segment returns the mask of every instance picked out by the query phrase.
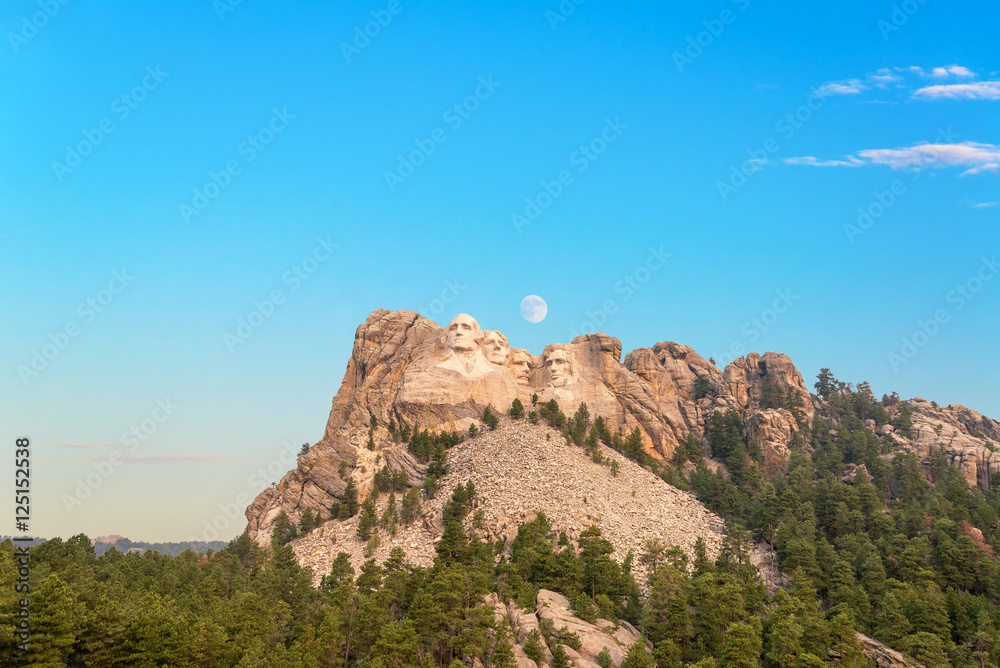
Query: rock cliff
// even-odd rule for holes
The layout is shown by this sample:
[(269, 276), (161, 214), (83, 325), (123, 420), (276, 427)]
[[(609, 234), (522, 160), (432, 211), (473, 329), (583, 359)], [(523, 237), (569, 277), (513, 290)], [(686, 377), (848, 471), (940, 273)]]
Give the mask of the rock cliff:
[[(610, 429), (624, 437), (638, 427), (646, 452), (656, 460), (669, 460), (679, 442), (692, 434), (704, 445), (712, 413), (737, 411), (744, 422), (745, 438), (757, 441), (768, 461), (779, 466), (800, 423), (787, 407), (760, 408), (765, 384), (799, 400), (800, 419), (808, 423), (826, 403), (809, 392), (805, 381), (788, 356), (777, 352), (751, 353), (720, 369), (686, 345), (667, 341), (623, 354), (619, 339), (600, 333), (575, 337), (571, 342), (547, 345), (538, 356), (511, 346), (502, 332), (483, 330), (474, 318), (462, 313), (444, 328), (412, 311), (380, 310), (373, 311), (357, 329), (345, 376), (333, 402), (323, 438), (306, 453), (276, 487), (263, 491), (246, 510), (250, 535), (266, 543), (274, 520), (283, 509), (295, 522), (308, 507), (327, 517), (330, 506), (341, 498), (348, 479), (353, 478), (362, 494), (370, 488), (375, 471), (384, 464), (406, 471), (411, 484), (423, 479), (423, 467), (388, 435), (388, 425), (462, 431), (479, 422), (486, 407), (502, 415), (516, 398), (529, 408), (534, 394), (542, 404), (554, 398), (568, 416), (584, 401), (592, 416), (602, 416)], [(918, 397), (906, 403), (912, 408), (912, 428), (909, 438), (888, 425), (871, 425), (881, 440), (891, 439), (895, 449), (915, 452), (927, 466), (936, 451), (963, 470), (969, 482), (988, 489), (991, 473), (1000, 472), (1000, 423), (961, 405), (939, 407)], [(375, 422), (369, 450), (369, 424)]]

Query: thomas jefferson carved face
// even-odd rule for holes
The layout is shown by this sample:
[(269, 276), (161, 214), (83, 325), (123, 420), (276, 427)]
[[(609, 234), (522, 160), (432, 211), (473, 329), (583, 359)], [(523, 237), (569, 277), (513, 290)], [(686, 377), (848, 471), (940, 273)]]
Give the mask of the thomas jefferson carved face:
[(568, 351), (561, 349), (557, 349), (552, 351), (545, 356), (545, 365), (549, 375), (550, 385), (554, 387), (562, 387), (572, 382), (573, 372), (572, 355)]
[(449, 325), (447, 329), (447, 346), (455, 352), (470, 353), (478, 349), (483, 339), (483, 334), (477, 321), (467, 314), (458, 314)]
[(484, 331), (484, 337), (482, 347), (483, 353), (487, 360), (492, 363), (498, 365), (503, 365), (506, 361), (510, 352), (509, 343), (506, 337), (499, 331)]
[(512, 375), (518, 384), (526, 387), (530, 385), (531, 362), (532, 358), (528, 350), (521, 349), (512, 349), (510, 352), (509, 361)]

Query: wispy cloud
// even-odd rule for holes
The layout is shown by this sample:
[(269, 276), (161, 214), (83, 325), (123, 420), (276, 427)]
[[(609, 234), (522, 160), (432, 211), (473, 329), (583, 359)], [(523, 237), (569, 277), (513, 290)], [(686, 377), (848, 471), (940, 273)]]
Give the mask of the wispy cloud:
[(951, 77), (960, 78), (972, 78), (976, 76), (976, 73), (963, 66), (953, 65), (942, 67), (935, 67), (929, 70), (925, 70), (921, 67), (917, 66), (913, 66), (902, 68), (898, 67), (894, 68), (897, 72), (904, 72), (914, 74), (921, 77), (942, 79)]
[(821, 96), (842, 95), (855, 95), (867, 90), (867, 86), (859, 79), (851, 79), (840, 81), (828, 82), (817, 88), (816, 93)]
[(997, 206), (1000, 202), (983, 202), (979, 203), (973, 204), (973, 208), (978, 209), (982, 209)]
[[(885, 91), (893, 89), (903, 91), (917, 89), (909, 98), (926, 100), (937, 99), (1000, 99), (1000, 81), (973, 81), (978, 75), (967, 67), (954, 64), (925, 70), (918, 66), (881, 68), (860, 78), (855, 78), (826, 82), (816, 89), (817, 94), (823, 96), (848, 95), (855, 96), (867, 91)], [(933, 85), (926, 85), (928, 79), (934, 80)]]
[(851, 167), (862, 166), (867, 163), (852, 156), (848, 156), (842, 160), (835, 159), (827, 160), (820, 160), (813, 156), (803, 156), (784, 159), (784, 163), (790, 164), (807, 165), (821, 167), (831, 167), (840, 166)]
[[(120, 455), (120, 461), (124, 464), (133, 464), (157, 466), (164, 465), (191, 465), (209, 462), (218, 462), (231, 461), (237, 459), (235, 456), (201, 452), (191, 453), (174, 453), (139, 455)], [(89, 463), (108, 460), (108, 455), (99, 457), (37, 457), (36, 460), (42, 461)]]
[(920, 168), (938, 169), (952, 167), (964, 167), (968, 168), (960, 175), (964, 176), (1000, 170), (1000, 145), (970, 142), (948, 144), (919, 144), (909, 147), (889, 149), (866, 149), (840, 159), (821, 160), (811, 156), (798, 157), (785, 159), (785, 163), (821, 167), (856, 167), (866, 165), (885, 165), (893, 169)]
[(95, 443), (73, 442), (63, 442), (59, 443), (42, 443), (43, 446), (82, 449), (102, 449), (119, 448), (123, 447), (121, 443)]
[(941, 84), (920, 88), (914, 94), (914, 98), (925, 99), (974, 99), (993, 100), (1000, 99), (1000, 80), (987, 81), (953, 84)]
[(871, 85), (881, 88), (886, 88), (893, 84), (897, 84), (903, 81), (904, 77), (898, 73), (894, 72), (888, 68), (881, 68), (874, 73), (868, 75), (867, 80)]
[(959, 78), (971, 78), (976, 76), (975, 73), (965, 67), (956, 65), (952, 65), (945, 67), (935, 67), (927, 76), (938, 78), (947, 78), (953, 76)]

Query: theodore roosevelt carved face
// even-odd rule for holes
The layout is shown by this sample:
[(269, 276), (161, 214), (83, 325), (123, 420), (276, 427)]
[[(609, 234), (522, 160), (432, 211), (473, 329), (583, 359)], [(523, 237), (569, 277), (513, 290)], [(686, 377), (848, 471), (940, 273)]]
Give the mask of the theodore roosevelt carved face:
[(530, 386), (530, 378), (532, 357), (529, 351), (522, 349), (511, 349), (509, 357), (509, 361), (511, 374), (519, 385), (526, 387)]

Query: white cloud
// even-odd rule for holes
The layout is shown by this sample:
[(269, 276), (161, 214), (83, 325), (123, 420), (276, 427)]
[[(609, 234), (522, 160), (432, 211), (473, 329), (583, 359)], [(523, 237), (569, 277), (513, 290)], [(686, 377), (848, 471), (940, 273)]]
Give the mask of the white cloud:
[(995, 100), (1000, 99), (1000, 80), (976, 82), (957, 84), (943, 84), (930, 86), (918, 89), (914, 94), (915, 98), (934, 99), (978, 99)]
[[(204, 462), (231, 461), (237, 458), (232, 455), (223, 455), (214, 453), (196, 452), (189, 453), (171, 453), (140, 455), (120, 455), (120, 463), (129, 463), (149, 465), (190, 465)], [(38, 461), (48, 461), (90, 463), (104, 461), (109, 461), (109, 456), (101, 457), (37, 457)]]
[(976, 77), (975, 73), (965, 67), (956, 65), (951, 65), (946, 67), (936, 67), (927, 75), (936, 78), (947, 78), (950, 76), (954, 76), (958, 78), (967, 78)]
[(858, 79), (850, 79), (848, 80), (825, 83), (816, 90), (816, 94), (821, 96), (840, 95), (847, 95), (858, 94), (868, 88)]
[(909, 147), (890, 149), (870, 149), (859, 151), (856, 156), (847, 156), (843, 159), (821, 160), (811, 156), (785, 159), (785, 163), (825, 167), (875, 165), (885, 165), (893, 169), (967, 167), (961, 176), (1000, 171), (1000, 145), (987, 144), (972, 142), (949, 144), (919, 144)]
[(867, 163), (851, 156), (847, 156), (846, 160), (839, 160), (835, 159), (827, 160), (820, 160), (813, 156), (798, 157), (788, 158), (783, 161), (787, 164), (792, 164), (807, 165), (821, 167), (843, 166), (850, 167), (861, 166)]
[(868, 75), (867, 78), (868, 83), (879, 88), (885, 88), (892, 84), (898, 83), (904, 80), (901, 75), (893, 73), (889, 68), (881, 68), (874, 73)]
[(1000, 202), (983, 202), (979, 203), (973, 204), (973, 208), (980, 209), (992, 207), (997, 206)]

